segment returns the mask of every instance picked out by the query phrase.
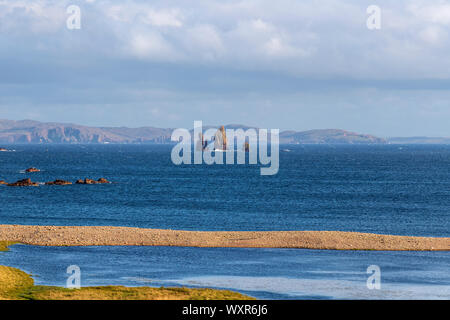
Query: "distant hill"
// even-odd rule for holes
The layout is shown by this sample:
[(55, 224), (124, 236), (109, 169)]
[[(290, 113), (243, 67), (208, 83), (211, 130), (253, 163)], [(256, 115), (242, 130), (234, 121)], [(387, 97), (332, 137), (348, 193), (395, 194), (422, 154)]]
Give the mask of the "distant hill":
[(53, 123), (45, 123), (27, 120), (20, 121), (0, 120), (0, 143), (162, 143), (169, 142), (172, 129), (164, 129), (149, 127), (136, 128), (116, 127), (90, 127), (73, 124)]
[[(91, 127), (67, 123), (46, 123), (29, 120), (16, 121), (8, 120), (0, 120), (0, 143), (104, 143), (170, 143), (170, 137), (173, 129), (169, 128), (142, 127), (138, 128), (116, 127)], [(280, 132), (280, 143), (285, 144), (385, 144), (386, 140), (374, 136), (335, 129), (327, 129), (323, 130), (313, 130), (301, 132), (293, 131), (286, 131)], [(245, 130), (252, 128), (258, 130), (258, 128), (243, 125), (231, 124), (224, 127), (236, 129), (241, 128)], [(204, 126), (203, 129), (211, 128), (214, 126)]]
[(376, 137), (371, 135), (361, 134), (338, 129), (324, 129), (322, 130), (312, 130), (300, 132), (290, 131), (285, 131), (280, 133), (280, 143), (292, 144), (296, 143), (303, 144), (382, 144), (387, 143), (385, 139)]

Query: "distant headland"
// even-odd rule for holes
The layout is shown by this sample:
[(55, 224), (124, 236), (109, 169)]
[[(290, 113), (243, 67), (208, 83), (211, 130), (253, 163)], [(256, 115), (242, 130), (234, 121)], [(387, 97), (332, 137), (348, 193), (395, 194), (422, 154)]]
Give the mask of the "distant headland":
[[(125, 144), (158, 144), (171, 143), (171, 134), (175, 128), (141, 127), (137, 128), (119, 127), (92, 127), (69, 123), (42, 122), (30, 120), (15, 121), (11, 120), (0, 120), (0, 144), (49, 144), (53, 143), (76, 144), (106, 144), (110, 143)], [(315, 129), (317, 130), (299, 131), (290, 130), (280, 131), (280, 144), (397, 144), (407, 144), (411, 143), (426, 144), (450, 144), (450, 138), (382, 138), (367, 134), (357, 133), (339, 129)], [(228, 124), (225, 128), (234, 129), (241, 128), (245, 130), (252, 128), (258, 130), (258, 128), (244, 125)], [(203, 126), (207, 129), (214, 126)]]

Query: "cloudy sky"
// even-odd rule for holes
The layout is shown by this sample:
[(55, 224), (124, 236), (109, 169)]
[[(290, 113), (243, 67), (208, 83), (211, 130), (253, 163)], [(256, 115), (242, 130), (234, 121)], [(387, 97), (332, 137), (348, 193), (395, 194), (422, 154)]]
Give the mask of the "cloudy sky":
[[(192, 127), (194, 119), (208, 124), (239, 123), (268, 128), (304, 130), (318, 128), (338, 128), (385, 136), (450, 136), (450, 0), (316, 0), (156, 0), (152, 1), (128, 0), (0, 0), (0, 118), (68, 122), (99, 126), (123, 126)], [(381, 30), (369, 30), (365, 24), (369, 16), (365, 9), (374, 3), (381, 8)], [(81, 11), (81, 29), (67, 29), (67, 7), (77, 4)]]

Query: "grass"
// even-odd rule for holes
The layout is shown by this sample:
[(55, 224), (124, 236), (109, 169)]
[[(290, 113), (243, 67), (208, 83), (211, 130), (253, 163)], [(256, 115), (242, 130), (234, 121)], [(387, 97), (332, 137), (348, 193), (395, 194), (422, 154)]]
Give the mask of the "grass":
[(22, 300), (21, 294), (26, 290), (33, 287), (34, 283), (32, 278), (24, 272), (18, 269), (4, 266), (0, 266), (0, 300)]
[(9, 246), (15, 243), (16, 242), (4, 241), (0, 241), (0, 251), (8, 251), (8, 246)]
[[(179, 288), (167, 288), (110, 286), (87, 287), (83, 287), (79, 289), (72, 289), (50, 286), (38, 286), (34, 285), (34, 281), (30, 275), (18, 269), (5, 266), (0, 266), (0, 300), (251, 300), (252, 298), (239, 293), (226, 290)], [(7, 251), (12, 242), (0, 241), (0, 251)]]

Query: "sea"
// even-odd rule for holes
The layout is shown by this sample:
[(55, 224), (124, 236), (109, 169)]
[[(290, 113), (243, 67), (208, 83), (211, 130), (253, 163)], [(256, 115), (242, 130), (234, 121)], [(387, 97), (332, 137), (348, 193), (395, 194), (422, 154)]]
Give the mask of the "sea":
[[(23, 188), (0, 187), (0, 224), (89, 226), (123, 226), (180, 230), (237, 231), (270, 230), (334, 230), (417, 236), (450, 237), (450, 145), (280, 145), (279, 173), (271, 176), (260, 176), (261, 165), (174, 165), (171, 160), (172, 145), (18, 145), (2, 146), (12, 151), (0, 153), (0, 180), (11, 182), (26, 178), (42, 183), (59, 179), (70, 180), (107, 178), (112, 184), (91, 185), (46, 186)], [(19, 268), (31, 274), (37, 284), (66, 286), (68, 265), (80, 266), (82, 286), (106, 285), (211, 287), (238, 291), (260, 299), (450, 299), (450, 252), (341, 251), (327, 250), (237, 248), (123, 247), (50, 247), (13, 245), (9, 252), (0, 253), (0, 264)], [(369, 286), (371, 265), (379, 268), (380, 288)], [(42, 172), (26, 174), (24, 169), (37, 166)]]

